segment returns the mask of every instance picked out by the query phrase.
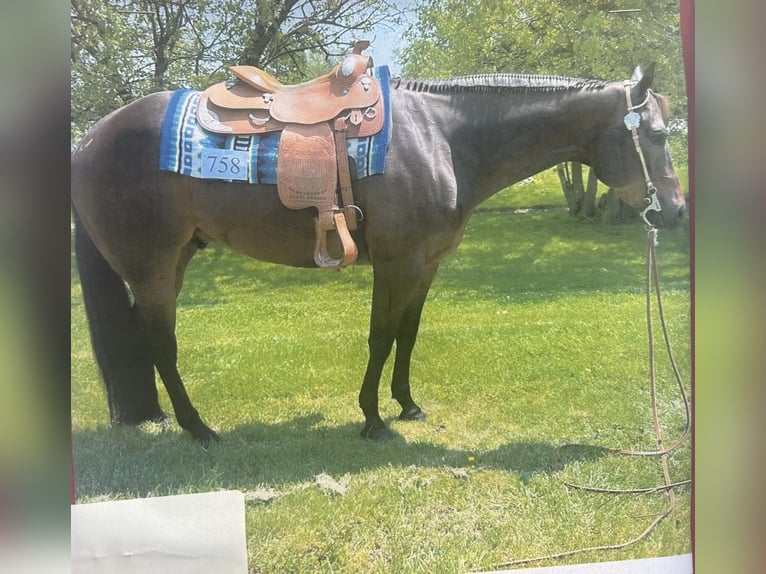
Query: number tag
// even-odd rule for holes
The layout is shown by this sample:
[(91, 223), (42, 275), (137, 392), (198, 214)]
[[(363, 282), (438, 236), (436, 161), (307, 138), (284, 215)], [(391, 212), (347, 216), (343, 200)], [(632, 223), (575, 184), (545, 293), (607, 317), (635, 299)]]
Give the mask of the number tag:
[(223, 150), (219, 149), (203, 148), (201, 152), (202, 165), (201, 172), (201, 177), (206, 178), (232, 180), (248, 180), (248, 152), (237, 150)]

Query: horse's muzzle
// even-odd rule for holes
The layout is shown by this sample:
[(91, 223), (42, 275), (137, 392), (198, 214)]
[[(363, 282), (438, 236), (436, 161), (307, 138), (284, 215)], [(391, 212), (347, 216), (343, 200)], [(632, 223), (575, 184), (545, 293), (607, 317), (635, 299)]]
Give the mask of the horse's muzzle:
[(687, 205), (685, 202), (681, 204), (668, 204), (661, 202), (661, 210), (658, 212), (654, 211), (647, 214), (647, 218), (652, 225), (659, 228), (663, 228), (672, 229), (679, 225), (684, 219), (687, 209)]

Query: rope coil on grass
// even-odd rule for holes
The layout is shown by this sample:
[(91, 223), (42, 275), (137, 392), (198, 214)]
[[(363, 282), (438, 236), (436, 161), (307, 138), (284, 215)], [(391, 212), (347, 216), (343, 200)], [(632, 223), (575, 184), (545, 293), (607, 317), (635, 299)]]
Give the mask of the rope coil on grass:
[[(546, 560), (556, 560), (587, 552), (623, 549), (644, 539), (666, 518), (676, 509), (676, 497), (674, 488), (690, 484), (691, 480), (672, 482), (670, 476), (667, 457), (687, 440), (691, 425), (691, 415), (689, 401), (673, 354), (665, 320), (659, 281), (659, 274), (656, 259), (656, 228), (652, 227), (648, 230), (647, 268), (646, 277), (646, 311), (649, 348), (649, 371), (651, 407), (655, 441), (657, 449), (653, 451), (643, 451), (619, 449), (607, 447), (596, 447), (603, 451), (613, 454), (628, 456), (651, 457), (659, 456), (663, 474), (664, 483), (658, 486), (636, 489), (609, 489), (580, 485), (561, 480), (564, 485), (570, 488), (588, 492), (612, 494), (639, 494), (666, 491), (668, 498), (668, 504), (664, 511), (656, 515), (653, 521), (637, 536), (625, 542), (609, 545), (601, 545), (530, 558), (513, 560), (497, 564), (495, 568), (521, 565)], [(685, 426), (680, 436), (670, 447), (664, 447), (657, 409), (657, 402), (654, 348), (654, 337), (652, 319), (652, 284), (654, 285), (658, 314), (662, 328), (665, 346), (685, 409)], [(562, 445), (556, 448), (553, 455), (553, 472), (561, 471), (560, 454), (563, 449), (575, 447), (592, 447), (590, 445), (572, 443)]]

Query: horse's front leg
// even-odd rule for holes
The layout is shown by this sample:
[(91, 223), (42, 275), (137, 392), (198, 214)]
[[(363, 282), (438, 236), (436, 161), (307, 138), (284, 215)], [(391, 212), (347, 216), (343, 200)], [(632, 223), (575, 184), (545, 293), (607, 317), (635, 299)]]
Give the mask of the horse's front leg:
[(369, 340), (369, 356), (368, 363), (359, 397), (359, 404), (365, 416), (365, 424), (361, 433), (363, 437), (378, 440), (392, 439), (393, 435), (380, 417), (378, 397), (380, 379), (384, 365), (390, 354), (394, 342), (400, 332), (403, 319), (417, 297), (424, 277), (425, 268), (420, 258), (412, 258), (402, 261), (392, 258), (382, 261), (379, 256), (374, 263), (374, 280)]
[(398, 401), (402, 409), (399, 420), (420, 420), (425, 419), (426, 415), (411, 397), (410, 376), (411, 359), (417, 336), (423, 307), (432, 282), (438, 269), (438, 262), (426, 268), (419, 286), (410, 304), (404, 312), (396, 337), (396, 352), (391, 387), (392, 398)]

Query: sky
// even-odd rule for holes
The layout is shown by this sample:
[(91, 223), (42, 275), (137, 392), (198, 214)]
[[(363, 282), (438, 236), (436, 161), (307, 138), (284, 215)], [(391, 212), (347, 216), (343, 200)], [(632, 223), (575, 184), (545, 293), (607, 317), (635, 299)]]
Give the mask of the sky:
[(368, 39), (373, 43), (364, 53), (372, 56), (375, 65), (388, 65), (393, 76), (400, 74), (401, 70), (401, 65), (396, 61), (394, 50), (402, 44), (402, 35), (406, 29), (409, 23), (414, 17), (414, 7), (418, 2), (418, 0), (394, 0), (393, 4), (408, 11), (401, 24), (391, 29), (381, 25), (376, 28)]

